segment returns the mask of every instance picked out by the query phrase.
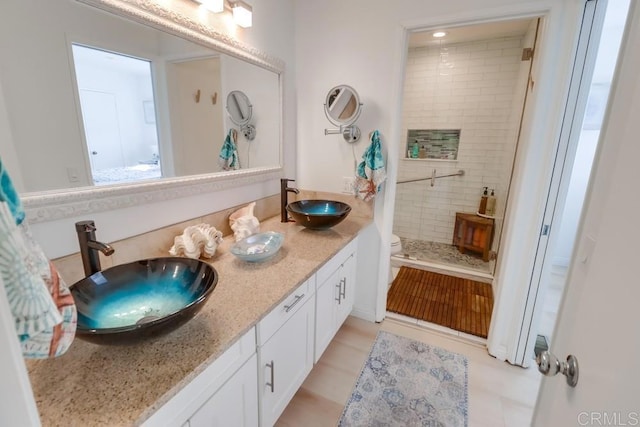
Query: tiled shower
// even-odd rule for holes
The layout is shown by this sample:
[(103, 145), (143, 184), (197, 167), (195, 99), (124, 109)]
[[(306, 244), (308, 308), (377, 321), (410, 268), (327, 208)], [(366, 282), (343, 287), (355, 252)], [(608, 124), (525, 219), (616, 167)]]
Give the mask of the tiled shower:
[[(449, 44), (444, 42), (409, 48), (405, 80), (403, 114), (403, 134), (398, 173), (398, 181), (430, 177), (435, 169), (435, 176), (444, 175), (464, 170), (464, 175), (427, 181), (397, 184), (393, 233), (403, 238), (433, 243), (452, 244), (456, 212), (476, 213), (483, 187), (494, 189), (497, 198), (495, 220), (495, 236), (492, 247), (496, 251), (504, 214), (506, 196), (510, 180), (531, 61), (522, 61), (523, 48), (532, 46), (535, 35), (535, 20), (520, 34)], [(445, 140), (445, 144), (457, 145), (457, 154), (448, 146), (445, 155), (439, 155), (440, 142), (436, 141), (436, 150), (429, 156), (443, 158), (425, 158), (429, 148), (424, 139), (418, 139), (419, 154), (417, 159), (413, 147), (416, 140), (415, 135), (459, 131), (459, 141)]]

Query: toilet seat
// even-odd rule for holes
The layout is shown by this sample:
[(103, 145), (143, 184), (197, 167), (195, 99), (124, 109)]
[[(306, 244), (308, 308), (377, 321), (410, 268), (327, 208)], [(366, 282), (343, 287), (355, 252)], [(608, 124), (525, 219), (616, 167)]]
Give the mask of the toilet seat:
[(394, 234), (392, 234), (390, 247), (391, 251), (391, 255), (397, 254), (402, 252), (402, 247), (400, 237)]

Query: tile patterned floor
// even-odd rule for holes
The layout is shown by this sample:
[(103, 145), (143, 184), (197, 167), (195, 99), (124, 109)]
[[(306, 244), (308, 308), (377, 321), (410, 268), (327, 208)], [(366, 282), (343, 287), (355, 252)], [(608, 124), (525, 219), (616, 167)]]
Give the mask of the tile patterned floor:
[(424, 241), (400, 237), (404, 255), (408, 257), (415, 258), (422, 261), (428, 261), (470, 269), (492, 274), (493, 270), (493, 261), (486, 262), (482, 260), (481, 256), (470, 253), (463, 254), (459, 252), (458, 248), (450, 244)]

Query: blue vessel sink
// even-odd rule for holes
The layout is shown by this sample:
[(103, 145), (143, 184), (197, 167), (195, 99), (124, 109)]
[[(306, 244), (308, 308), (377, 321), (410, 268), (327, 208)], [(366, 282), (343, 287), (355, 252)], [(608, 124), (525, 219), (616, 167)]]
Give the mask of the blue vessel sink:
[(113, 267), (96, 273), (75, 283), (70, 290), (76, 304), (78, 315), (76, 337), (92, 342), (102, 344), (131, 344), (146, 338), (160, 335), (171, 331), (182, 325), (194, 316), (202, 307), (217, 284), (218, 274), (212, 266), (199, 260), (177, 257), (168, 257), (138, 261)]
[(323, 200), (300, 200), (287, 205), (286, 209), (297, 223), (307, 228), (317, 230), (321, 230), (330, 228), (336, 225), (345, 219), (351, 211), (351, 207), (347, 204), (339, 201)]

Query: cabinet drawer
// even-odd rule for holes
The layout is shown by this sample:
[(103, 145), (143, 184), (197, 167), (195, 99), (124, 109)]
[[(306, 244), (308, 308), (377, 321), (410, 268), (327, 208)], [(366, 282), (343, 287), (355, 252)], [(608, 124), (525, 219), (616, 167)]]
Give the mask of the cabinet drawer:
[(357, 246), (357, 239), (354, 239), (350, 242), (320, 268), (316, 274), (317, 286), (321, 286), (352, 254), (356, 252)]
[(293, 292), (282, 302), (271, 311), (266, 317), (261, 320), (257, 326), (257, 343), (261, 347), (289, 318), (293, 316), (315, 292), (315, 275), (308, 279)]

